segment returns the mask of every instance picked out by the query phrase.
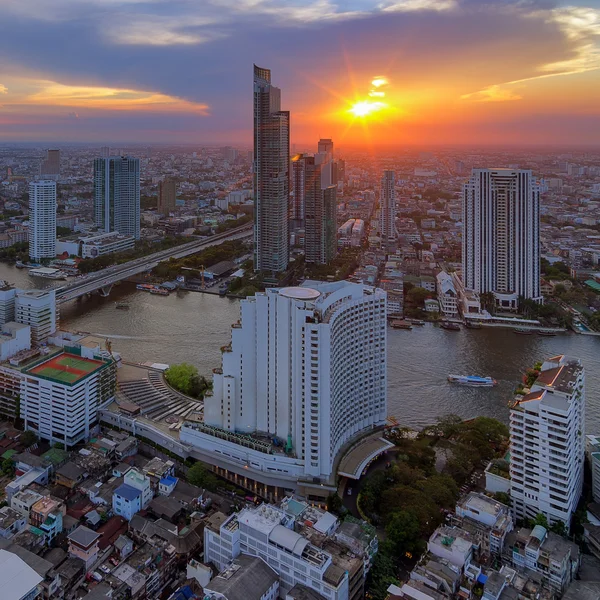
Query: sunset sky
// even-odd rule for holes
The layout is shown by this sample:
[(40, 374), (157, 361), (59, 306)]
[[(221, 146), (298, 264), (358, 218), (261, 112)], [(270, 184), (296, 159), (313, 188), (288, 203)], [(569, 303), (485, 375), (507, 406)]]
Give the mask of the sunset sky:
[(252, 123), (252, 63), (272, 69), (273, 82), (282, 89), (282, 108), (291, 111), (292, 143), (311, 144), (320, 137), (332, 137), (339, 145), (382, 144), (596, 144), (600, 142), (600, 0), (588, 0), (578, 5), (541, 0), (153, 0), (0, 0), (0, 141), (81, 142), (115, 142), (250, 143)]

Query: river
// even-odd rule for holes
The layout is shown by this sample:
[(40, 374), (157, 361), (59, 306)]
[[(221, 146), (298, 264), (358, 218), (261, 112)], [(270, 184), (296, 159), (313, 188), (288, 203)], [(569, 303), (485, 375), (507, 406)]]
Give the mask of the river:
[[(417, 427), (434, 422), (437, 416), (452, 412), (466, 418), (484, 415), (508, 421), (507, 402), (525, 370), (539, 360), (562, 353), (581, 358), (586, 369), (586, 433), (600, 433), (600, 337), (567, 334), (554, 337), (520, 336), (509, 330), (493, 329), (449, 331), (427, 324), (409, 331), (388, 329), (388, 411), (402, 424)], [(61, 328), (98, 334), (112, 338), (114, 347), (126, 360), (171, 363), (187, 361), (196, 365), (203, 374), (209, 375), (212, 368), (220, 366), (220, 347), (230, 341), (230, 327), (239, 317), (239, 301), (213, 295), (180, 291), (165, 298), (138, 291), (133, 284), (124, 283), (115, 287), (108, 299), (95, 296), (61, 305)], [(23, 271), (0, 262), (0, 277), (22, 288), (45, 287), (62, 283), (35, 279)], [(489, 375), (499, 381), (496, 388), (467, 388), (446, 383), (448, 373)], [(115, 301), (126, 299), (130, 304), (130, 310), (116, 310)]]

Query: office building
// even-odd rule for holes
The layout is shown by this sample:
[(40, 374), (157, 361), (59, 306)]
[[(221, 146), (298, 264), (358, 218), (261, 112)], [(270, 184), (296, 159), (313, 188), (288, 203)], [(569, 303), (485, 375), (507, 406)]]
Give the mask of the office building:
[(291, 207), (290, 218), (293, 221), (294, 227), (299, 228), (304, 226), (305, 208), (306, 178), (306, 168), (307, 160), (312, 159), (314, 164), (314, 159), (306, 154), (298, 154), (293, 157), (291, 162), (292, 174), (292, 190), (290, 206)]
[(289, 167), (290, 161), (289, 138), (290, 116), (289, 111), (282, 111), (280, 105), (281, 90), (271, 84), (271, 70), (254, 66), (254, 163), (253, 174), (255, 205), (254, 242), (254, 270), (263, 271), (275, 278), (276, 274), (286, 270), (289, 259), (289, 233), (288, 229), (289, 211)]
[(158, 206), (158, 214), (167, 215), (175, 211), (177, 186), (176, 181), (168, 178), (159, 183)]
[(56, 215), (57, 209), (56, 182), (51, 180), (42, 180), (29, 183), (29, 256), (34, 261), (38, 261), (44, 258), (56, 258)]
[(334, 145), (332, 139), (322, 139), (319, 140), (317, 153), (315, 156), (315, 163), (321, 165), (321, 187), (324, 189), (337, 184), (337, 166), (334, 160)]
[[(267, 445), (279, 454), (265, 454), (259, 442), (256, 451), (243, 450), (254, 454), (249, 464), (290, 477), (330, 478), (339, 450), (356, 435), (384, 423), (386, 418), (386, 297), (383, 291), (344, 281), (329, 283), (308, 281), (301, 287), (273, 289), (241, 301), (241, 322), (232, 327), (232, 343), (223, 350), (222, 369), (215, 370), (212, 395), (205, 399), (204, 431), (217, 427), (220, 431), (255, 435), (266, 434)], [(218, 452), (235, 451), (236, 444), (229, 442)], [(205, 436), (207, 444), (223, 445), (223, 441)], [(181, 439), (194, 437), (182, 429)], [(273, 437), (280, 446), (272, 445)]]
[(60, 149), (48, 149), (46, 152), (46, 157), (43, 161), (40, 168), (40, 177), (43, 179), (57, 180), (60, 176)]
[(304, 218), (305, 240), (305, 259), (307, 263), (327, 264), (337, 255), (337, 187), (333, 185), (323, 188), (322, 183), (323, 169), (332, 166), (325, 164), (317, 164), (316, 158), (306, 157), (301, 160), (304, 164)]
[(126, 156), (111, 156), (94, 160), (94, 213), (96, 226), (102, 231), (107, 233), (114, 232), (129, 236), (133, 236), (136, 240), (140, 238), (140, 163), (139, 159)]
[(287, 593), (295, 584), (301, 584), (331, 600), (349, 600), (349, 573), (335, 565), (332, 555), (313, 544), (309, 540), (294, 529), (294, 519), (278, 507), (270, 505), (262, 505), (255, 508), (246, 508), (232, 515), (222, 523), (213, 525), (209, 522), (204, 530), (204, 559), (206, 563), (214, 563), (221, 571), (240, 555), (258, 556), (264, 559), (280, 577), (279, 598), (285, 598)]
[(586, 456), (588, 460), (592, 477), (592, 489), (593, 501), (600, 504), (600, 436), (596, 435), (586, 435)]
[(384, 170), (381, 182), (380, 209), (380, 227), (382, 243), (385, 247), (396, 242), (396, 234), (395, 217), (396, 213), (395, 198), (395, 173), (391, 170)]
[(465, 288), (472, 290), (478, 294), (493, 293), (499, 308), (506, 310), (517, 310), (519, 297), (541, 302), (540, 279), (540, 196), (539, 187), (530, 170), (496, 169), (473, 169), (471, 177), (463, 189), (463, 200), (462, 275)]
[(510, 411), (510, 462), (511, 496), (513, 516), (517, 519), (534, 518), (540, 513), (546, 516), (549, 523), (562, 522), (569, 528), (572, 515), (576, 508), (582, 491), (584, 462), (584, 421), (585, 407), (584, 370), (579, 359), (559, 355), (546, 360), (539, 368), (539, 374), (532, 382), (527, 393), (516, 396)]
[(58, 324), (56, 302), (56, 293), (54, 289), (47, 289), (43, 290), (17, 290), (15, 298), (15, 321), (20, 324), (29, 325), (31, 329), (31, 344), (34, 346), (39, 346), (45, 343), (50, 335), (54, 333), (57, 329)]
[(116, 384), (116, 366), (113, 360), (98, 356), (94, 360), (66, 352), (59, 352), (43, 358), (23, 369), (20, 387), (20, 410), (25, 429), (34, 431), (40, 438), (47, 440), (51, 443), (59, 442), (69, 447), (89, 438), (91, 429), (98, 421), (98, 410), (106, 406), (114, 400)]

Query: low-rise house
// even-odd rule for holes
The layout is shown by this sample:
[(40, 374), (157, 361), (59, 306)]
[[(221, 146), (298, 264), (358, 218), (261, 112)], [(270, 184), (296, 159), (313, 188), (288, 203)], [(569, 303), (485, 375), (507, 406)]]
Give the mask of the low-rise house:
[(55, 478), (55, 483), (63, 486), (69, 489), (73, 489), (79, 485), (84, 479), (84, 470), (73, 462), (67, 462), (56, 471)]
[(470, 563), (473, 557), (475, 541), (472, 535), (459, 527), (440, 526), (433, 532), (428, 541), (427, 547), (431, 554), (447, 560), (452, 564), (462, 569)]
[(85, 564), (85, 568), (88, 569), (95, 563), (98, 557), (99, 549), (98, 545), (100, 534), (91, 530), (84, 526), (80, 526), (67, 537), (69, 545), (68, 549), (70, 557), (81, 559)]
[(29, 522), (31, 526), (41, 531), (49, 544), (55, 537), (63, 531), (63, 517), (66, 513), (66, 506), (62, 501), (54, 499), (50, 497), (43, 497), (31, 507)]
[(119, 560), (124, 560), (127, 556), (133, 552), (134, 546), (133, 541), (126, 535), (120, 535), (114, 543), (114, 547), (119, 557)]
[(25, 528), (28, 519), (23, 514), (9, 506), (0, 507), (0, 538), (9, 539)]
[(153, 495), (150, 478), (136, 469), (132, 469), (125, 474), (124, 483), (114, 490), (112, 502), (113, 511), (129, 521), (139, 511), (146, 508), (152, 499)]
[(10, 501), (10, 507), (19, 512), (28, 519), (30, 514), (31, 508), (35, 503), (43, 497), (42, 495), (32, 490), (26, 489), (13, 495)]

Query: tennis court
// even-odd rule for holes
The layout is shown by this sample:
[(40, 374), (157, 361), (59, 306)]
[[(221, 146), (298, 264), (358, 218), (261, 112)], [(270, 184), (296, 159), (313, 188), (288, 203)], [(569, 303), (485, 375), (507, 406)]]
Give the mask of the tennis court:
[(76, 382), (97, 369), (104, 364), (99, 361), (79, 357), (75, 355), (64, 353), (52, 358), (45, 362), (36, 366), (29, 371), (32, 374), (41, 376), (58, 382), (71, 384)]

